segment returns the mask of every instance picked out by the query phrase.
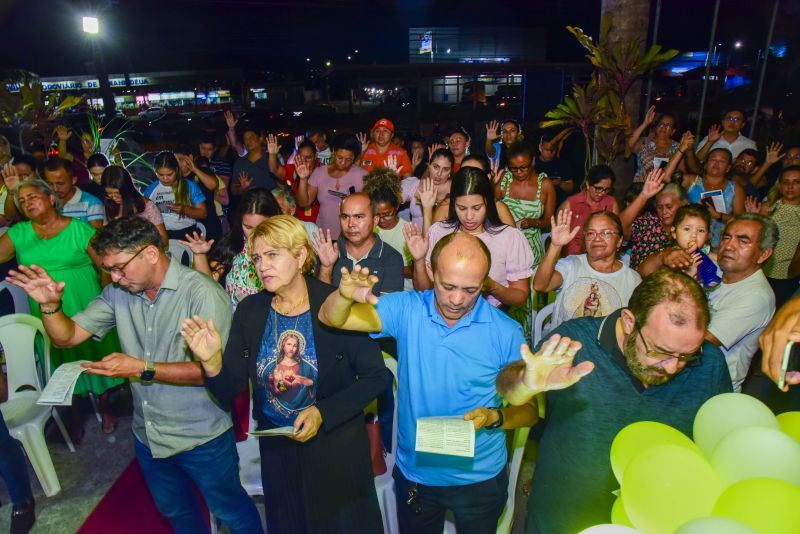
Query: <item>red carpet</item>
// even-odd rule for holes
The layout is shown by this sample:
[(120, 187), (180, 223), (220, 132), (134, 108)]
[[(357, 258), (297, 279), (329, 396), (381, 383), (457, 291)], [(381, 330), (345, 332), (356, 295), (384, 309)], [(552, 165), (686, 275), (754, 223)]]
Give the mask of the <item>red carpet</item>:
[[(173, 531), (168, 521), (158, 510), (147, 487), (140, 468), (135, 458), (129, 466), (125, 469), (79, 529), (78, 534), (106, 534), (110, 532), (117, 534), (140, 534), (144, 531), (148, 534), (169, 534)], [(204, 516), (208, 519), (208, 513), (204, 502), (198, 497)]]

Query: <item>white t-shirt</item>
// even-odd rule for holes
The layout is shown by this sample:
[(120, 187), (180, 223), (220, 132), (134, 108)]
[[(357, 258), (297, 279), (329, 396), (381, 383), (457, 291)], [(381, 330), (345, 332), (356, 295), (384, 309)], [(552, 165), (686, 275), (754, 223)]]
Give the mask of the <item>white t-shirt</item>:
[(158, 182), (153, 189), (145, 192), (145, 196), (151, 200), (160, 210), (165, 226), (167, 230), (179, 230), (191, 227), (196, 224), (196, 220), (187, 216), (182, 217), (177, 213), (167, 208), (167, 204), (176, 204), (173, 188), (170, 186), (166, 186)]
[(721, 349), (726, 358), (735, 392), (739, 392), (749, 369), (753, 357), (758, 347), (758, 338), (775, 313), (775, 299), (774, 294), (763, 272), (759, 270), (743, 280), (732, 284), (723, 283), (708, 295), (711, 314), (711, 321), (708, 329), (722, 344)]
[(640, 274), (623, 264), (620, 270), (610, 273), (597, 272), (589, 264), (586, 254), (568, 256), (559, 260), (554, 269), (562, 275), (563, 282), (557, 292), (552, 328), (568, 320), (581, 317), (599, 317), (606, 316), (618, 309), (626, 306), (633, 291), (641, 281)]
[[(732, 154), (733, 158), (736, 158), (744, 149), (757, 149), (756, 143), (751, 139), (741, 134), (740, 133), (736, 140), (729, 142), (723, 136), (713, 144), (710, 150), (721, 148), (727, 148)], [(708, 137), (706, 136), (697, 144), (697, 150), (700, 150), (708, 141)]]

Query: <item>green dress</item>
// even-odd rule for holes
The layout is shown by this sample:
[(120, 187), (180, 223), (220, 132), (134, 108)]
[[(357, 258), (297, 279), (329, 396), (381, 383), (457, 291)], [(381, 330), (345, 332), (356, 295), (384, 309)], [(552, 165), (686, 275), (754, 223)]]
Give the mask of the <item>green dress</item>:
[[(35, 232), (30, 221), (22, 222), (9, 228), (8, 234), (15, 247), (18, 264), (28, 266), (33, 264), (43, 267), (56, 282), (65, 282), (63, 298), (63, 312), (69, 317), (82, 310), (101, 292), (98, 276), (87, 250), (88, 245), (96, 230), (88, 224), (73, 218), (61, 232), (47, 240), (41, 239)], [(98, 361), (107, 355), (121, 350), (116, 331), (112, 330), (100, 342), (91, 338), (70, 349), (51, 347), (51, 369), (55, 370), (62, 363), (80, 360)], [(124, 379), (103, 377), (83, 373), (77, 383), (74, 392), (77, 396), (90, 392), (99, 395), (111, 388), (123, 383)], [(42, 317), (37, 303), (29, 298), (32, 316)]]
[[(500, 186), (504, 196), (503, 200), (516, 222), (524, 218), (540, 219), (544, 213), (544, 206), (541, 200), (542, 182), (548, 176), (544, 173), (540, 173), (537, 178), (537, 191), (535, 200), (518, 199), (510, 197), (510, 189), (513, 178), (510, 172), (506, 172), (501, 181)], [(508, 314), (522, 325), (526, 339), (530, 339), (531, 327), (531, 312), (535, 293), (532, 286), (533, 278), (531, 276), (531, 287), (528, 301), (524, 307), (509, 307)], [(534, 272), (542, 259), (545, 253), (541, 238), (541, 232), (539, 228), (521, 229), (531, 248), (534, 260), (533, 265)]]

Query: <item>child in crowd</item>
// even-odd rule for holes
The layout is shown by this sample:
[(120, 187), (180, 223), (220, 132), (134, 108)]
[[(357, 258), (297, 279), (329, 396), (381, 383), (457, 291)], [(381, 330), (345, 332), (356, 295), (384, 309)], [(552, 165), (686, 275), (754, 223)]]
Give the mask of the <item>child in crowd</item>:
[(162, 215), (169, 239), (184, 239), (185, 234), (190, 234), (196, 230), (197, 221), (207, 218), (207, 211), (206, 200), (200, 188), (193, 182), (184, 178), (177, 157), (171, 152), (160, 152), (156, 157), (154, 166), (158, 180), (151, 183), (143, 192), (144, 196), (155, 203)]

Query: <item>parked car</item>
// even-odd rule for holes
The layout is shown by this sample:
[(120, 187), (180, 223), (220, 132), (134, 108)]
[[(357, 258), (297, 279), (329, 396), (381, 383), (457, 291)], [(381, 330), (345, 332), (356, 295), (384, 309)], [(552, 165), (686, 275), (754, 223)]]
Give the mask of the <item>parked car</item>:
[(151, 107), (138, 113), (139, 118), (145, 121), (152, 122), (160, 119), (166, 115), (166, 110), (161, 107)]

